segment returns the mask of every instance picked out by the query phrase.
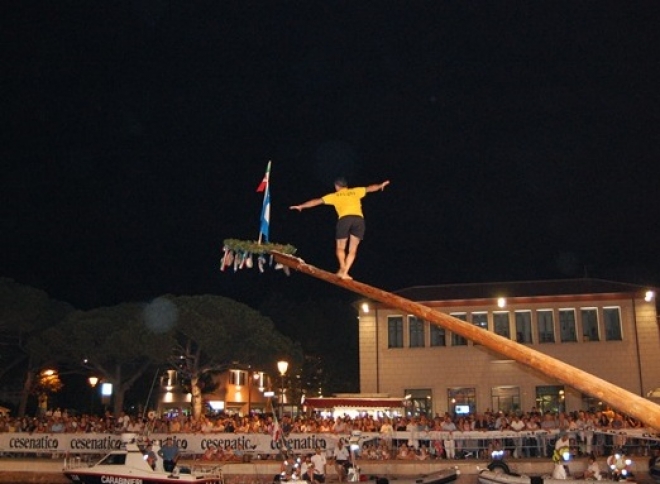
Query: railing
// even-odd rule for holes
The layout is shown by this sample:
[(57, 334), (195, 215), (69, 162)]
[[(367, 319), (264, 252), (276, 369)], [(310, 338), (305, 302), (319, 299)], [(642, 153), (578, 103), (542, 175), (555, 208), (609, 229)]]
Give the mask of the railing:
[[(417, 451), (424, 446), (431, 456), (437, 456), (438, 449), (454, 448), (456, 457), (486, 457), (496, 448), (504, 450), (517, 457), (551, 454), (558, 431), (487, 432), (471, 431), (464, 432), (415, 431), (411, 432), (395, 432), (387, 436), (376, 433), (360, 433), (359, 442), (363, 458), (369, 458), (368, 452), (370, 448), (385, 445), (393, 452), (403, 443)], [(200, 459), (210, 446), (230, 450), (234, 453), (233, 461), (242, 461), (247, 454), (253, 456), (249, 460), (273, 458), (285, 451), (297, 454), (313, 453), (315, 448), (321, 448), (330, 454), (340, 438), (348, 440), (349, 435), (332, 433), (290, 434), (277, 442), (268, 434), (202, 433), (180, 433), (176, 434), (152, 434), (148, 436), (150, 440), (163, 440), (168, 436), (173, 437), (182, 454), (189, 460)], [(2, 433), (0, 437), (0, 455), (15, 456), (31, 456), (73, 458), (79, 456), (86, 462), (122, 446), (122, 435), (85, 433), (34, 434), (22, 433)], [(630, 453), (646, 455), (652, 445), (660, 443), (660, 435), (647, 430), (629, 429), (624, 431), (596, 430), (569, 432), (570, 446), (577, 453), (607, 454), (614, 447), (627, 449)], [(147, 437), (138, 436), (144, 442)], [(392, 452), (388, 457), (396, 458)]]

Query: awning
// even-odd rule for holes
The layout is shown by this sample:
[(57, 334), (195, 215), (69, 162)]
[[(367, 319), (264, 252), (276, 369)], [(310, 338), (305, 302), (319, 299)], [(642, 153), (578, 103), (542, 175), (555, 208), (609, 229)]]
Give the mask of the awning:
[(346, 397), (320, 397), (316, 398), (306, 398), (304, 404), (310, 407), (320, 409), (328, 409), (340, 407), (371, 408), (400, 408), (404, 407), (403, 398), (380, 397), (368, 398), (354, 397), (356, 398)]

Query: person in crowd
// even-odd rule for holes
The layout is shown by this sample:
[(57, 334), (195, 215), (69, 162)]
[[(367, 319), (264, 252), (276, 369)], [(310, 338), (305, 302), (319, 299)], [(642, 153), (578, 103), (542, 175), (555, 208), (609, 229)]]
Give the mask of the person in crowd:
[(347, 466), (349, 462), (349, 452), (347, 448), (344, 444), (343, 439), (339, 439), (336, 446), (334, 450), (334, 463), (335, 471), (338, 477), (339, 482), (344, 482), (347, 474)]
[(63, 433), (65, 430), (65, 425), (61, 417), (55, 417), (54, 415), (52, 424), (50, 430), (53, 433)]
[(396, 458), (399, 460), (415, 460), (415, 455), (414, 451), (411, 446), (410, 446), (405, 443), (401, 443), (399, 447), (398, 452)]
[(305, 465), (301, 466), (300, 475), (302, 480), (310, 484), (316, 484), (314, 472), (314, 464), (310, 462)]
[(444, 419), (441, 425), (441, 431), (445, 432), (449, 435), (443, 440), (443, 445), (445, 452), (446, 459), (456, 459), (455, 451), (456, 447), (455, 446), (454, 434), (457, 430), (456, 426), (449, 415), (447, 414)]
[(307, 470), (311, 463), (311, 454), (308, 454), (303, 457), (302, 458), (300, 464), (300, 473), (302, 477), (306, 474)]
[(542, 441), (538, 433), (540, 427), (538, 422), (540, 414), (536, 413), (531, 415), (526, 421), (525, 431), (530, 432), (525, 440), (525, 448), (528, 457), (539, 457), (543, 455), (542, 448)]
[(208, 461), (212, 461), (217, 460), (217, 447), (210, 443), (202, 456), (202, 460)]
[(154, 470), (156, 470), (157, 460), (158, 462), (158, 457), (156, 453), (153, 449), (153, 445), (150, 441), (147, 445), (146, 450), (146, 460), (150, 467)]
[(547, 457), (549, 453), (550, 448), (554, 448), (553, 443), (552, 432), (557, 429), (557, 423), (554, 415), (550, 412), (546, 412), (543, 416), (543, 418), (540, 424), (541, 430), (545, 431), (545, 433), (539, 433), (538, 436), (542, 443), (542, 456)]
[[(518, 415), (514, 415), (511, 420), (509, 425), (510, 429), (519, 434), (527, 427), (525, 421), (521, 420)], [(514, 457), (519, 458), (523, 457), (523, 436), (517, 436), (513, 438), (514, 444)]]
[(379, 431), (381, 438), (381, 440), (384, 444), (388, 451), (391, 451), (392, 447), (392, 440), (394, 432), (394, 428), (393, 428), (391, 419), (387, 416), (383, 421), (382, 425), (380, 427)]
[(563, 448), (570, 448), (570, 440), (567, 432), (560, 432), (555, 442), (554, 446), (555, 450), (557, 450)]
[(291, 479), (294, 475), (295, 471), (295, 460), (292, 455), (286, 454), (280, 466), (280, 472), (274, 476), (273, 482), (287, 481)]
[(325, 454), (320, 447), (316, 447), (315, 454), (311, 457), (311, 461), (314, 466), (315, 472), (316, 473), (315, 478), (321, 484), (325, 482), (326, 467), (327, 463), (327, 459)]
[(600, 468), (595, 455), (590, 453), (588, 460), (587, 467), (584, 472), (584, 479), (597, 480), (601, 480), (602, 476)]
[(163, 460), (163, 467), (166, 472), (172, 472), (177, 463), (179, 456), (179, 448), (177, 444), (173, 441), (172, 437), (167, 437), (164, 444), (158, 452), (158, 454)]
[(416, 456), (416, 460), (428, 460), (430, 459), (430, 455), (426, 446), (427, 445), (421, 445), (418, 453)]

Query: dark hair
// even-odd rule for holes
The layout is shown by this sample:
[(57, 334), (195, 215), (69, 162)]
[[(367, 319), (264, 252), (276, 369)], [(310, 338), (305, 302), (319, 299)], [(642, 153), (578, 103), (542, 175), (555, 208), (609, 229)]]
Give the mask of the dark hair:
[(335, 184), (336, 185), (342, 187), (347, 187), (348, 185), (347, 180), (343, 177), (337, 177), (334, 182)]

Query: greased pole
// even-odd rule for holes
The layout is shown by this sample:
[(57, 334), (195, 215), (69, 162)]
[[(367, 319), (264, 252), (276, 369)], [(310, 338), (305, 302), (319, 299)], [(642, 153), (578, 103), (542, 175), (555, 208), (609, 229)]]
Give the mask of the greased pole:
[(496, 352), (539, 371), (585, 393), (611, 404), (622, 412), (633, 416), (655, 429), (660, 429), (660, 406), (644, 398), (593, 375), (533, 349), (418, 303), (351, 279), (342, 279), (335, 274), (320, 269), (306, 263), (301, 259), (272, 250), (275, 261), (290, 268), (347, 289), (351, 291), (407, 312), (444, 328), (491, 349)]

